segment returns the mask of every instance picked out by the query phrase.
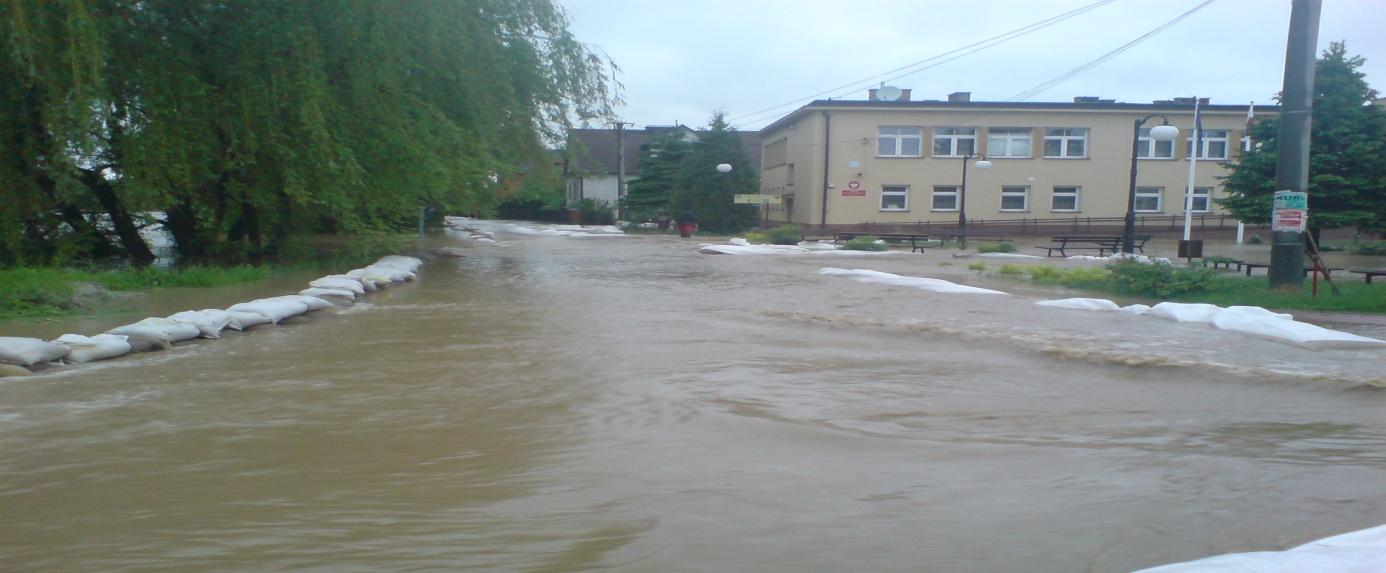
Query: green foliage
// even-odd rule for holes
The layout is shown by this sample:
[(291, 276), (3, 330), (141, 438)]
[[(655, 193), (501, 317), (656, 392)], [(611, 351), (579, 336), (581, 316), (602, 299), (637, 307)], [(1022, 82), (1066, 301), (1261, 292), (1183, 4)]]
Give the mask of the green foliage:
[(875, 236), (858, 236), (849, 240), (843, 244), (843, 249), (847, 250), (864, 251), (884, 251), (888, 250), (889, 246), (879, 241)]
[[(1360, 69), (1366, 61), (1359, 56), (1348, 56), (1344, 43), (1332, 43), (1318, 61), (1316, 67), (1309, 175), (1309, 228), (1314, 229), (1356, 227), (1366, 230), (1386, 230), (1386, 111), (1370, 102), (1379, 95), (1367, 83)], [(1279, 126), (1277, 118), (1264, 118), (1253, 123), (1251, 136), (1260, 147), (1228, 163), (1230, 174), (1223, 179), (1227, 197), (1218, 201), (1241, 220), (1251, 223), (1267, 223), (1270, 217), (1278, 153), (1277, 141)]]
[(749, 243), (756, 244), (764, 244), (769, 243), (769, 239), (766, 233), (758, 232), (747, 232), (744, 237)]
[(630, 220), (643, 220), (670, 213), (670, 203), (679, 174), (692, 148), (692, 144), (685, 140), (686, 132), (680, 128), (657, 133), (651, 139), (647, 148), (643, 149), (639, 161), (640, 177), (627, 185), (626, 207)]
[(1122, 289), (1137, 294), (1162, 298), (1187, 294), (1201, 293), (1209, 291), (1221, 275), (1217, 270), (1207, 268), (1180, 266), (1162, 263), (1149, 264), (1130, 261), (1119, 261), (1107, 265), (1111, 272), (1112, 283)]
[(1202, 259), (1205, 263), (1216, 263), (1221, 264), (1228, 263), (1232, 263), (1236, 262), (1236, 258), (1225, 256), (1209, 256)]
[(997, 271), (999, 274), (1007, 276), (1017, 276), (1022, 275), (1026, 272), (1023, 266), (1014, 264), (1003, 264)]
[(288, 267), (203, 267), (195, 266), (177, 269), (129, 268), (104, 271), (95, 271), (48, 267), (31, 267), (0, 270), (0, 317), (45, 316), (80, 310), (79, 303), (74, 296), (78, 283), (96, 283), (110, 291), (141, 291), (156, 288), (183, 287), (209, 287), (262, 280), (278, 272), (282, 272)]
[(974, 261), (976, 262), (969, 263), (967, 267), (970, 270), (980, 273), (984, 272), (987, 268), (987, 263), (980, 261)]
[(764, 232), (765, 240), (772, 244), (779, 245), (796, 245), (800, 242), (801, 238), (798, 227), (794, 225), (782, 225)]
[(1027, 270), (1032, 281), (1041, 284), (1062, 286), (1072, 288), (1098, 288), (1110, 284), (1111, 273), (1108, 269), (1101, 267), (1079, 267), (1065, 268), (1046, 265), (1030, 266)]
[(1378, 242), (1374, 243), (1363, 243), (1355, 247), (1352, 252), (1356, 255), (1375, 256), (1386, 256), (1386, 242)]
[[(715, 112), (707, 129), (699, 132), (698, 139), (691, 147), (674, 178), (674, 187), (670, 199), (671, 212), (691, 211), (701, 219), (700, 228), (717, 233), (729, 233), (752, 227), (759, 221), (759, 208), (753, 205), (733, 203), (733, 195), (757, 193), (759, 188), (758, 168), (751, 165), (745, 154), (740, 137), (726, 121), (723, 112)], [(731, 164), (733, 170), (728, 173), (720, 173), (714, 168), (721, 163)]]
[(1017, 251), (1015, 243), (1008, 241), (1001, 241), (990, 244), (983, 244), (977, 248), (977, 252), (982, 253), (1013, 253)]
[(615, 223), (615, 216), (609, 203), (601, 200), (588, 199), (584, 199), (577, 204), (583, 224), (590, 225), (611, 225)]

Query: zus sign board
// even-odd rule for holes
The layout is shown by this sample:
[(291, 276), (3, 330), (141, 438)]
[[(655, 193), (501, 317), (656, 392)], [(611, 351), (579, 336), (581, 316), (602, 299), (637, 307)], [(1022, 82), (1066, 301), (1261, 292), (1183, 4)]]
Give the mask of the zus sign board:
[(781, 197), (777, 195), (747, 194), (736, 194), (734, 197), (734, 204), (781, 204)]
[(861, 188), (861, 181), (853, 180), (848, 183), (847, 187), (841, 190), (841, 196), (846, 197), (850, 197), (854, 196), (863, 197), (866, 195), (865, 189)]
[(1273, 197), (1272, 232), (1305, 232), (1307, 222), (1307, 193), (1284, 190), (1275, 192)]

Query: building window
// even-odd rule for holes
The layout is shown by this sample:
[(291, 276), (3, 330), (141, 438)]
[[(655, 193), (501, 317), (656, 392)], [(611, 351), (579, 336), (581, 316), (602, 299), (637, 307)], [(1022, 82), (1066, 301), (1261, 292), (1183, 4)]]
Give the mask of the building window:
[(1148, 213), (1155, 212), (1161, 212), (1162, 208), (1162, 187), (1137, 187), (1135, 201), (1135, 211)]
[(795, 181), (795, 163), (788, 163), (786, 171), (786, 186), (793, 186)]
[(1060, 212), (1075, 212), (1079, 211), (1079, 187), (1065, 186), (1067, 187), (1054, 187), (1052, 196), (1051, 211)]
[(1140, 128), (1139, 133), (1137, 151), (1137, 157), (1144, 159), (1171, 159), (1174, 157), (1173, 152), (1174, 141), (1155, 141), (1150, 134), (1150, 128)]
[(976, 128), (941, 127), (935, 129), (933, 142), (933, 155), (937, 157), (960, 157), (973, 154), (975, 150)]
[(1028, 196), (1029, 188), (1024, 186), (1002, 186), (1000, 211), (1028, 211)]
[[(1199, 150), (1198, 159), (1220, 160), (1227, 159), (1228, 141), (1228, 130), (1204, 130), (1201, 134), (1202, 144)], [(1186, 141), (1186, 156), (1192, 156), (1192, 133)]]
[(990, 128), (988, 132), (987, 155), (993, 158), (1030, 158), (1032, 151), (1031, 130), (1027, 128)]
[(1196, 213), (1205, 213), (1210, 211), (1210, 201), (1212, 189), (1208, 187), (1195, 187), (1192, 196), (1192, 207), (1190, 211)]
[(914, 127), (878, 127), (878, 148), (877, 155), (883, 157), (921, 157), (922, 135), (922, 128)]
[(1085, 157), (1087, 129), (1081, 128), (1046, 128), (1044, 142), (1044, 158), (1080, 158)]
[(935, 186), (933, 192), (931, 210), (936, 211), (957, 211), (959, 191), (957, 186)]
[(883, 186), (882, 189), (880, 211), (908, 211), (908, 186)]

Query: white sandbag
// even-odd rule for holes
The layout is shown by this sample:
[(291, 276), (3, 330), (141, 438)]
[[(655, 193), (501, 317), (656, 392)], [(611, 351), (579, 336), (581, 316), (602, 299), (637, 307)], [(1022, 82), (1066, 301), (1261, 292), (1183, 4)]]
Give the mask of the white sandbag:
[(1184, 303), (1162, 302), (1152, 306), (1149, 315), (1181, 322), (1210, 323), (1215, 315), (1223, 309), (1215, 305), (1202, 303)]
[(388, 276), (383, 276), (375, 274), (369, 274), (366, 268), (350, 270), (345, 276), (359, 279), (363, 282), (371, 282), (379, 289), (389, 286), (391, 282)]
[(132, 348), (126, 335), (99, 334), (91, 337), (76, 334), (65, 334), (52, 342), (68, 347), (71, 351), (64, 359), (74, 363), (83, 363), (117, 357), (130, 353)]
[(751, 246), (751, 243), (747, 239), (741, 238), (731, 238), (728, 242), (729, 244), (737, 246)]
[(376, 264), (362, 269), (364, 276), (371, 277), (380, 277), (392, 282), (404, 282), (413, 280), (417, 277), (413, 272), (402, 268), (385, 265)]
[(1140, 570), (1136, 573), (1378, 573), (1386, 571), (1386, 525), (1317, 540), (1283, 551), (1270, 551), (1228, 554), (1187, 562)]
[(359, 280), (353, 277), (349, 278), (337, 278), (323, 277), (310, 282), (309, 287), (348, 290), (358, 295), (365, 294), (365, 289)]
[(234, 305), (226, 310), (233, 312), (242, 312), (259, 314), (269, 321), (276, 324), (287, 318), (308, 312), (308, 308), (305, 302), (293, 300), (283, 300), (281, 296), (273, 299), (259, 299)]
[(337, 274), (333, 275), (328, 275), (320, 278), (327, 279), (342, 279), (354, 281), (360, 284), (364, 289), (366, 293), (375, 292), (379, 289), (377, 288), (376, 281), (360, 276), (355, 277), (345, 274)]
[(1386, 347), (1386, 341), (1376, 339), (1324, 328), (1314, 325), (1293, 320), (1288, 314), (1278, 314), (1259, 307), (1247, 306), (1234, 306), (1223, 310), (1213, 318), (1212, 325), (1217, 328), (1261, 337), (1275, 339), (1310, 348), (1359, 348)]
[(1034, 305), (1083, 310), (1090, 310), (1113, 311), (1121, 309), (1117, 304), (1107, 299), (1085, 298), (1075, 298), (1038, 301)]
[(260, 313), (244, 312), (228, 310), (227, 313), (232, 317), (232, 321), (228, 323), (227, 327), (234, 330), (241, 331), (254, 326), (270, 323), (270, 319)]
[(1142, 304), (1132, 304), (1120, 308), (1119, 311), (1125, 313), (1135, 315), (1142, 315), (1149, 314), (1151, 310), (1150, 306)]
[(50, 343), (36, 338), (12, 337), (0, 337), (0, 362), (25, 367), (61, 359), (68, 355), (70, 351), (68, 347), (63, 345)]
[(911, 287), (940, 293), (985, 294), (1004, 295), (1009, 294), (1004, 292), (959, 284), (940, 279), (903, 276), (866, 269), (845, 269), (828, 267), (820, 269), (819, 274), (826, 275), (847, 277), (859, 282)]
[(157, 317), (150, 317), (129, 325), (123, 326), (107, 331), (108, 334), (147, 337), (171, 343), (197, 338), (201, 333), (198, 327), (188, 323)]
[(299, 291), (299, 295), (319, 298), (332, 297), (339, 297), (348, 301), (354, 301), (357, 294), (345, 289), (319, 288), (315, 287)]
[(275, 297), (265, 300), (271, 300), (280, 299), (299, 302), (305, 305), (307, 311), (315, 311), (334, 307), (335, 305), (330, 302), (317, 297), (301, 295), (283, 295), (285, 296)]
[(397, 255), (391, 255), (380, 258), (374, 265), (379, 265), (390, 266), (403, 269), (412, 272), (417, 271), (418, 267), (422, 265), (423, 261), (417, 258)]
[(195, 311), (185, 311), (169, 315), (169, 319), (194, 325), (198, 328), (200, 338), (219, 338), (221, 330), (226, 328), (235, 319), (229, 312), (219, 309), (207, 309)]

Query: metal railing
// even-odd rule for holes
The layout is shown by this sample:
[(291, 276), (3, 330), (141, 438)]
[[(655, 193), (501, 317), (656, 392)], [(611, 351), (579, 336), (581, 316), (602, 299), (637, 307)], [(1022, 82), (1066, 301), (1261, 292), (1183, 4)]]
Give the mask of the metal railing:
[[(1037, 235), (1051, 233), (1082, 233), (1118, 230), (1124, 226), (1125, 217), (1076, 217), (1001, 219), (968, 219), (967, 233), (981, 235), (1003, 233), (1025, 235)], [(857, 225), (842, 226), (859, 231), (931, 233), (935, 232), (956, 231), (959, 226), (957, 220), (924, 221), (920, 220), (912, 223), (889, 223), (867, 222)], [(1183, 215), (1137, 215), (1136, 220), (1137, 231), (1145, 233), (1156, 232), (1173, 232), (1182, 229), (1184, 219)], [(1201, 231), (1231, 230), (1236, 228), (1238, 220), (1230, 214), (1194, 214), (1192, 218), (1193, 229)], [(1265, 225), (1246, 225), (1253, 230)]]

